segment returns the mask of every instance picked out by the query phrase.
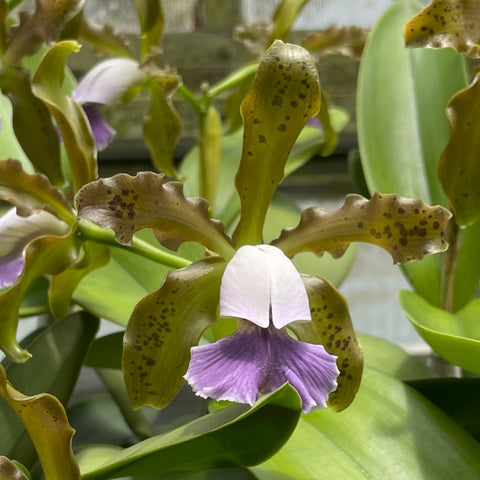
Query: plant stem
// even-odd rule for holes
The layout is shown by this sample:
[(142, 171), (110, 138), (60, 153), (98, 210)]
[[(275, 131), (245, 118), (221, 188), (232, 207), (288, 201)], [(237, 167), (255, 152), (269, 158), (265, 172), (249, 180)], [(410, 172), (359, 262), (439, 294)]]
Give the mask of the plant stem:
[(182, 268), (191, 264), (191, 261), (179, 256), (156, 247), (143, 240), (134, 237), (130, 246), (120, 244), (115, 239), (115, 235), (113, 231), (101, 228), (90, 222), (81, 219), (77, 225), (77, 232), (83, 239), (92, 241), (98, 243), (108, 245), (115, 248), (127, 250), (131, 252), (158, 263), (164, 265), (175, 268)]
[(176, 92), (193, 108), (198, 115), (202, 115), (205, 114), (204, 108), (201, 104), (195, 97), (191, 91), (183, 84), (178, 87)]
[(443, 255), (442, 260), (441, 283), (441, 304), (443, 309), (449, 312), (453, 312), (454, 306), (454, 294), (455, 274), (458, 258), (458, 252), (460, 244), (460, 236), (461, 232), (454, 219), (451, 219), (448, 224), (446, 230), (446, 239), (449, 245), (448, 250)]

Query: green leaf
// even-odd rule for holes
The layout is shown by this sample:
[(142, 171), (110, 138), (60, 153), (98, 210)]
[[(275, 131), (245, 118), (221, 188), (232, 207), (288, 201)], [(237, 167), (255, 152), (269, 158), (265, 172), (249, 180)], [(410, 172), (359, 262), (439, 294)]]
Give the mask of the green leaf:
[[(8, 96), (12, 104), (13, 110), (13, 125), (15, 134), (25, 153), (37, 171), (46, 174), (52, 184), (61, 186), (64, 182), (61, 166), (60, 150), (58, 134), (52, 123), (50, 113), (43, 103), (32, 94), (28, 70), (20, 68), (11, 68), (4, 71), (0, 77), (0, 86), (4, 94)], [(3, 151), (1, 156), (5, 159)]]
[(430, 4), (406, 23), (404, 27), (405, 44), (409, 47), (417, 47), (440, 48), (453, 47), (457, 52), (464, 53), (473, 58), (480, 58), (480, 1), (476, 0), (465, 1), (461, 0), (450, 0), (446, 2), (438, 0), (432, 0)]
[(399, 291), (399, 297), (400, 305), (415, 328), (424, 339), (435, 351), (439, 355), (448, 361), (480, 376), (480, 364), (478, 360), (480, 356), (480, 324), (478, 320), (480, 313), (480, 300), (474, 300), (458, 312), (451, 314), (430, 304), (418, 295), (408, 291)]
[(117, 332), (115, 333), (98, 338), (93, 342), (86, 358), (85, 359), (85, 365), (97, 368), (122, 369), (123, 340), (124, 332)]
[(442, 412), (414, 390), (398, 380), (374, 370), (366, 369), (359, 392), (353, 404), (341, 414), (337, 414), (330, 409), (319, 410), (302, 417), (293, 435), (284, 447), (269, 460), (251, 470), (258, 480), (310, 479), (321, 480), (341, 479), (358, 480), (383, 480), (390, 477), (399, 480), (446, 478), (476, 479), (480, 474), (480, 445)]
[(35, 95), (44, 102), (56, 120), (67, 152), (73, 179), (75, 192), (82, 186), (97, 178), (96, 147), (87, 118), (80, 106), (69, 96), (63, 91), (66, 58), (70, 53), (79, 51), (79, 45), (73, 41), (60, 41), (46, 52), (34, 75), (32, 88)]
[[(421, 198), (425, 203), (446, 205), (446, 199), (437, 177), (437, 162), (449, 138), (449, 125), (444, 112), (450, 97), (457, 91), (466, 86), (465, 68), (461, 56), (450, 50), (405, 49), (402, 32), (404, 22), (421, 9), (421, 5), (414, 0), (403, 0), (393, 3), (387, 10), (371, 33), (366, 46), (360, 68), (357, 93), (357, 118), (359, 147), (365, 176), (371, 192), (395, 193), (412, 198)], [(431, 302), (440, 305), (440, 258), (430, 257), (419, 262), (412, 263), (403, 267), (408, 279), (421, 294)]]
[(150, 109), (144, 120), (143, 127), (144, 136), (152, 155), (152, 161), (156, 168), (170, 176), (175, 178), (177, 175), (174, 164), (174, 152), (177, 140), (179, 139), (181, 131), (181, 120), (172, 103), (172, 96), (180, 82), (180, 78), (176, 75), (169, 74), (165, 75), (160, 75), (148, 82), (147, 87), (151, 97)]
[(320, 88), (316, 67), (309, 53), (301, 47), (276, 41), (267, 51), (263, 57), (254, 80), (252, 87), (242, 103), (241, 111), (244, 119), (244, 140), (241, 160), (235, 183), (241, 202), (241, 216), (236, 232), (237, 245), (261, 243), (263, 226), (268, 205), (284, 175), (284, 168), (290, 151), (307, 120), (317, 113), (320, 107)]
[(357, 340), (351, 321), (346, 301), (331, 284), (318, 278), (309, 276), (302, 276), (308, 295), (312, 319), (311, 322), (294, 322), (288, 326), (301, 341), (323, 345), (326, 351), (337, 356), (337, 366), (340, 371), (337, 381), (338, 385), (336, 390), (329, 395), (328, 406), (337, 411), (347, 408), (353, 400), (359, 388), (363, 367), (363, 356), (361, 347)]
[(25, 265), (22, 275), (17, 283), (0, 295), (0, 347), (10, 359), (16, 362), (24, 362), (29, 359), (31, 355), (28, 351), (21, 348), (16, 340), (16, 333), (21, 302), (32, 282), (40, 276), (47, 274), (57, 274), (69, 267), (76, 257), (77, 251), (76, 238), (71, 235), (67, 237), (44, 237), (36, 240), (27, 247), (25, 258)]
[(480, 123), (478, 119), (480, 114), (480, 74), (478, 74), (470, 86), (454, 95), (447, 107), (446, 113), (451, 125), (451, 135), (448, 143), (440, 158), (438, 172), (441, 184), (454, 210), (456, 223), (463, 226), (472, 224), (480, 219)]
[(252, 408), (237, 405), (214, 412), (169, 433), (148, 439), (118, 453), (113, 452), (104, 465), (95, 467), (91, 470), (85, 470), (82, 464), (82, 480), (99, 480), (122, 476), (160, 475), (171, 472), (256, 464), (275, 453), (292, 433), (299, 418), (300, 400), (295, 391), (290, 386), (286, 385), (279, 390), (261, 398)]
[(410, 355), (398, 346), (381, 338), (359, 332), (357, 335), (362, 347), (364, 354), (364, 358), (366, 367), (376, 370), (404, 381), (418, 379), (429, 378), (435, 375), (422, 361), (414, 356)]
[(435, 378), (409, 381), (408, 384), (414, 388), (425, 397), (440, 408), (478, 441), (480, 441), (480, 416), (478, 408), (478, 400), (480, 397), (480, 378)]
[(137, 304), (128, 324), (124, 339), (123, 369), (128, 393), (133, 406), (138, 407), (148, 404), (157, 407), (164, 407), (170, 402), (184, 382), (183, 378), (190, 360), (190, 348), (198, 343), (202, 334), (210, 324), (215, 322), (217, 317), (216, 312), (219, 301), (220, 281), (226, 263), (218, 257), (210, 257), (182, 269), (170, 272), (160, 289), (144, 298)]
[(56, 215), (67, 223), (73, 223), (74, 217), (71, 208), (61, 190), (53, 186), (45, 176), (41, 174), (31, 174), (27, 173), (23, 170), (22, 165), (18, 160), (9, 159), (0, 161), (0, 197), (8, 201), (16, 206), (18, 214), (23, 216), (31, 214), (35, 210), (47, 209), (52, 214)]
[(79, 217), (88, 219), (104, 228), (114, 229), (116, 241), (130, 246), (134, 232), (146, 228), (152, 229), (158, 241), (168, 248), (176, 250), (183, 241), (195, 241), (227, 258), (233, 256), (233, 248), (229, 239), (224, 233), (222, 224), (208, 217), (208, 203), (201, 198), (186, 199), (183, 193), (182, 183), (176, 182), (162, 183), (164, 175), (151, 172), (140, 172), (134, 177), (124, 174), (118, 174), (113, 177), (96, 181), (85, 186), (77, 195), (75, 199)]
[(375, 193), (370, 200), (355, 194), (347, 195), (344, 206), (333, 212), (329, 212), (319, 207), (311, 207), (303, 211), (300, 222), (297, 227), (283, 230), (279, 238), (271, 243), (282, 249), (290, 257), (302, 252), (311, 251), (318, 255), (328, 252), (335, 258), (342, 256), (350, 243), (356, 241), (374, 244), (383, 248), (391, 254), (394, 262), (403, 262), (419, 259), (428, 254), (444, 251), (447, 247), (444, 237), (445, 225), (452, 214), (441, 207), (429, 207), (420, 200), (410, 200), (394, 194), (383, 195)]
[(402, 33), (403, 23), (413, 14), (420, 10), (420, 4), (412, 0), (402, 0), (393, 4), (389, 7), (371, 33), (366, 46), (359, 74), (357, 97), (357, 118), (360, 153), (366, 179), (371, 192), (395, 193), (412, 198), (421, 198), (425, 203), (447, 205), (437, 177), (437, 162), (449, 138), (449, 125), (445, 115), (446, 105), (453, 94), (466, 86), (465, 70), (462, 58), (451, 50), (432, 51), (423, 49), (415, 50), (405, 49)]
[[(56, 397), (62, 404), (67, 404), (77, 380), (84, 359), (98, 328), (98, 319), (86, 313), (75, 313), (56, 323), (38, 335), (26, 346), (33, 356), (26, 364), (10, 364), (7, 368), (8, 380), (26, 395), (35, 395), (41, 392), (47, 392)], [(0, 451), (22, 462), (29, 467), (33, 466), (38, 458), (31, 442), (20, 421), (15, 417), (7, 404), (0, 404), (0, 417), (2, 428), (2, 434), (0, 438)]]

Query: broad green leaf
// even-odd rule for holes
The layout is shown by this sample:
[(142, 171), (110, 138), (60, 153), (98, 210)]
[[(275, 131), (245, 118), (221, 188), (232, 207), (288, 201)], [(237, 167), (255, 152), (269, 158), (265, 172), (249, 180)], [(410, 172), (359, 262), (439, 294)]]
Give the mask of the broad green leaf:
[(93, 342), (85, 361), (85, 365), (96, 368), (111, 369), (116, 369), (120, 370), (122, 367), (123, 339), (124, 331), (118, 332), (98, 338)]
[(184, 382), (183, 378), (190, 360), (190, 348), (198, 343), (202, 334), (210, 324), (216, 322), (221, 278), (226, 263), (218, 257), (211, 257), (195, 263), (183, 269), (170, 272), (160, 289), (144, 298), (137, 304), (128, 324), (124, 339), (123, 369), (128, 393), (133, 406), (137, 407), (148, 404), (157, 407), (164, 407), (170, 402)]
[(464, 53), (473, 58), (480, 58), (480, 0), (432, 0), (430, 4), (409, 20), (404, 27), (405, 44), (409, 47), (417, 47), (440, 48), (451, 47), (460, 53)]
[[(466, 86), (465, 68), (461, 56), (450, 50), (405, 49), (402, 32), (403, 24), (421, 9), (421, 5), (413, 0), (403, 0), (394, 3), (389, 7), (371, 33), (366, 45), (360, 68), (357, 91), (357, 119), (359, 147), (365, 176), (371, 192), (395, 193), (412, 198), (421, 198), (425, 203), (446, 205), (446, 199), (437, 176), (438, 160), (449, 138), (449, 125), (444, 113), (447, 103), (453, 94)], [(414, 262), (403, 267), (408, 279), (421, 294), (431, 302), (440, 305), (440, 257), (429, 257), (419, 262)]]
[(409, 381), (408, 384), (414, 388), (425, 397), (440, 408), (468, 432), (478, 441), (480, 441), (480, 413), (478, 409), (478, 400), (480, 397), (480, 378), (435, 378)]
[(381, 338), (359, 332), (357, 335), (362, 347), (364, 354), (365, 366), (371, 369), (377, 370), (383, 373), (397, 378), (402, 381), (429, 378), (435, 376), (434, 372), (427, 367), (420, 359), (407, 353), (400, 347)]
[(408, 291), (399, 291), (399, 297), (400, 305), (415, 328), (424, 339), (435, 351), (440, 356), (450, 362), (478, 375), (480, 374), (480, 324), (478, 320), (480, 313), (480, 300), (474, 300), (453, 315), (444, 310), (434, 307), (418, 295)]
[(456, 223), (463, 226), (472, 224), (480, 219), (480, 123), (479, 119), (480, 111), (480, 75), (478, 73), (470, 86), (454, 95), (447, 107), (446, 113), (451, 125), (451, 135), (448, 143), (440, 158), (438, 172), (441, 184), (454, 210)]
[(16, 362), (24, 362), (30, 358), (30, 353), (19, 346), (16, 337), (20, 305), (24, 296), (32, 282), (40, 276), (47, 274), (58, 274), (71, 265), (77, 256), (77, 241), (73, 235), (65, 237), (46, 237), (35, 240), (27, 248), (25, 256), (25, 265), (23, 273), (17, 283), (0, 295), (0, 347), (9, 358)]
[(480, 474), (480, 445), (440, 410), (411, 388), (395, 378), (367, 368), (359, 392), (351, 406), (339, 415), (329, 409), (320, 410), (302, 417), (289, 441), (277, 454), (262, 464), (250, 469), (258, 480), (314, 479), (319, 480), (343, 479), (356, 480), (382, 480), (393, 478), (397, 480), (428, 479), (476, 479)]
[(311, 207), (303, 211), (299, 225), (295, 228), (285, 229), (277, 240), (271, 242), (282, 249), (288, 257), (309, 250), (319, 256), (328, 251), (334, 258), (341, 257), (351, 242), (357, 241), (374, 244), (383, 248), (392, 255), (394, 262), (405, 262), (421, 258), (425, 255), (444, 251), (447, 247), (444, 237), (445, 225), (452, 214), (441, 207), (429, 207), (420, 200), (410, 200), (394, 194), (383, 195), (375, 193), (370, 200), (355, 194), (347, 195), (344, 206), (333, 212), (329, 212), (319, 207)]
[(73, 41), (60, 41), (46, 52), (34, 75), (32, 88), (35, 95), (45, 103), (57, 122), (68, 156), (75, 191), (84, 185), (97, 178), (96, 147), (87, 118), (81, 107), (69, 96), (63, 91), (63, 85), (65, 74), (65, 64), (67, 56), (72, 52), (79, 52), (79, 45)]
[(353, 400), (359, 388), (363, 369), (363, 356), (361, 347), (356, 338), (349, 314), (348, 307), (345, 300), (331, 284), (316, 277), (302, 276), (308, 294), (312, 319), (311, 322), (296, 322), (289, 325), (289, 327), (301, 341), (323, 345), (327, 352), (337, 356), (337, 366), (340, 371), (337, 389), (329, 395), (328, 406), (339, 412), (348, 407)]
[(458, 230), (458, 240), (460, 247), (457, 254), (455, 274), (455, 280), (453, 290), (453, 312), (462, 308), (475, 296), (478, 291), (480, 280), (480, 221), (475, 222), (477, 223)]
[(109, 262), (110, 254), (108, 247), (90, 242), (83, 242), (83, 256), (69, 268), (59, 274), (52, 277), (49, 293), (49, 301), (52, 314), (57, 320), (65, 317), (68, 313), (75, 289), (83, 278), (91, 272), (103, 266)]
[(18, 160), (8, 159), (0, 161), (0, 197), (8, 201), (17, 207), (17, 212), (21, 215), (28, 215), (35, 210), (45, 209), (54, 214), (67, 223), (73, 223), (74, 217), (71, 208), (61, 190), (53, 186), (45, 176), (41, 174), (31, 174), (27, 173), (23, 170), (22, 165)]
[(183, 193), (182, 184), (177, 182), (162, 184), (163, 174), (156, 174), (152, 172), (140, 172), (134, 177), (124, 174), (118, 174), (113, 177), (96, 181), (85, 186), (77, 195), (75, 201), (80, 218), (85, 218), (105, 228), (113, 229), (118, 243), (130, 245), (134, 232), (144, 228), (152, 229), (158, 241), (172, 250), (176, 250), (183, 241), (195, 241), (229, 259), (233, 254), (233, 248), (230, 241), (223, 231), (223, 224), (208, 217), (208, 202), (199, 198), (186, 199)]
[[(32, 358), (25, 364), (10, 364), (7, 368), (8, 380), (26, 395), (35, 395), (42, 391), (55, 396), (62, 404), (67, 404), (75, 385), (85, 357), (98, 328), (98, 319), (83, 312), (70, 315), (38, 334), (34, 338), (26, 347), (32, 354)], [(33, 467), (38, 458), (29, 437), (23, 426), (7, 404), (1, 404), (0, 409), (1, 430), (0, 441), (0, 451), (20, 461), (29, 467)]]
[(0, 478), (3, 480), (31, 480), (31, 477), (27, 476), (19, 467), (18, 469), (16, 462), (13, 462), (4, 456), (0, 456)]
[(136, 7), (140, 24), (141, 36), (141, 48), (142, 60), (145, 60), (147, 56), (151, 53), (151, 47), (160, 47), (160, 43), (163, 32), (164, 24), (164, 18), (162, 8), (162, 4), (160, 0), (133, 0), (133, 2)]
[(96, 371), (120, 410), (125, 421), (138, 438), (142, 440), (151, 437), (153, 434), (152, 429), (145, 415), (143, 410), (139, 409), (134, 410), (130, 402), (121, 370), (105, 368), (95, 370)]
[(299, 417), (300, 403), (299, 397), (291, 387), (285, 385), (279, 390), (261, 398), (252, 408), (237, 405), (222, 409), (202, 417), (169, 433), (151, 438), (110, 456), (104, 465), (95, 467), (91, 470), (82, 469), (82, 480), (98, 480), (131, 475), (139, 476), (154, 475), (178, 471), (186, 471), (256, 464), (269, 457), (279, 449), (289, 437), (294, 429)]
[(34, 171), (32, 164), (23, 151), (17, 139), (13, 128), (12, 115), (12, 106), (10, 100), (0, 92), (0, 115), (2, 119), (2, 127), (0, 130), (0, 145), (2, 145), (2, 152), (1, 157), (2, 159), (9, 158), (16, 158), (21, 164), (26, 173), (33, 173)]
[(174, 151), (176, 144), (181, 132), (181, 120), (172, 103), (171, 97), (176, 89), (180, 82), (180, 78), (176, 75), (169, 74), (160, 76), (148, 82), (147, 87), (151, 97), (150, 109), (144, 120), (143, 129), (145, 139), (152, 155), (152, 161), (156, 168), (172, 177), (177, 176), (174, 164)]
[(208, 201), (212, 210), (215, 211), (215, 200), (217, 191), (220, 172), (222, 145), (222, 126), (220, 114), (214, 106), (210, 106), (201, 122), (200, 130), (199, 153), (199, 164), (200, 176), (199, 174), (200, 196)]
[(241, 159), (235, 182), (236, 189), (241, 200), (241, 216), (236, 232), (237, 245), (261, 243), (263, 226), (268, 205), (284, 175), (284, 168), (290, 151), (307, 120), (317, 113), (320, 107), (320, 88), (316, 67), (309, 53), (301, 47), (284, 43), (279, 40), (270, 47), (263, 57), (251, 89), (242, 104), (241, 110), (244, 121), (244, 139)]
[(449, 138), (449, 125), (445, 115), (445, 108), (452, 95), (466, 85), (465, 71), (462, 57), (450, 50), (435, 51), (423, 49), (413, 50), (405, 49), (402, 33), (403, 22), (420, 10), (420, 4), (412, 0), (403, 0), (394, 3), (389, 7), (371, 33), (366, 46), (360, 68), (357, 93), (357, 118), (360, 153), (366, 179), (371, 192), (395, 193), (412, 198), (421, 198), (425, 203), (446, 205), (446, 201), (437, 177), (437, 165), (439, 157)]
[(273, 28), (271, 36), (267, 46), (269, 46), (277, 39), (284, 41), (299, 13), (308, 0), (281, 0), (278, 4), (274, 13), (272, 21), (273, 21)]
[[(61, 186), (64, 182), (61, 166), (60, 150), (58, 134), (52, 123), (50, 113), (43, 103), (32, 94), (28, 70), (19, 67), (14, 69), (13, 67), (4, 71), (0, 76), (0, 86), (4, 94), (8, 96), (12, 104), (13, 110), (13, 125), (15, 134), (25, 153), (37, 171), (46, 174), (52, 184)], [(3, 151), (1, 156), (5, 159)]]
[(74, 431), (70, 426), (63, 406), (55, 397), (49, 394), (39, 394), (31, 396), (24, 395), (7, 382), (5, 370), (0, 365), (0, 394), (20, 418), (35, 446), (45, 477), (50, 480), (80, 480), (80, 473), (71, 448), (71, 442)]
[[(340, 259), (334, 259), (329, 255), (324, 255), (319, 257), (310, 252), (306, 252), (296, 255), (292, 260), (297, 269), (300, 273), (312, 275), (324, 278), (330, 282), (337, 286), (341, 284), (349, 272), (355, 258), (355, 247), (353, 244)], [(290, 198), (280, 195), (277, 193), (270, 205), (265, 222), (264, 235), (264, 240), (266, 244), (278, 236), (280, 231), (288, 226), (297, 224), (300, 218), (300, 210)]]

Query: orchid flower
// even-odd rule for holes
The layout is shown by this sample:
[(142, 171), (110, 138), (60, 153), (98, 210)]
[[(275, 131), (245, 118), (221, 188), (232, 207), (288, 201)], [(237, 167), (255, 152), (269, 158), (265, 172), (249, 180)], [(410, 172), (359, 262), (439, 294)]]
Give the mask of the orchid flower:
[(220, 317), (238, 317), (238, 327), (235, 333), (209, 345), (196, 346), (191, 349), (191, 360), (185, 378), (199, 396), (253, 405), (261, 393), (272, 392), (287, 382), (295, 388), (301, 397), (303, 412), (308, 413), (314, 409), (326, 407), (328, 395), (336, 389), (339, 372), (336, 363), (337, 357), (326, 352), (323, 346), (297, 341), (289, 336), (286, 327), (295, 320), (311, 321), (311, 316), (308, 298), (302, 279), (293, 265), (280, 249), (270, 245), (242, 246), (227, 265), (222, 279), (220, 291)]
[(131, 88), (142, 81), (143, 75), (136, 61), (124, 58), (116, 58), (103, 61), (94, 66), (81, 80), (72, 93), (73, 98), (81, 104), (89, 121), (94, 139), (98, 149), (101, 150), (107, 147), (112, 140), (116, 132), (106, 121), (101, 112), (100, 106), (111, 104), (117, 100)]
[[(114, 232), (116, 240), (123, 245), (130, 245), (137, 230), (149, 228), (163, 246), (175, 251), (185, 241), (197, 242), (205, 246), (209, 256), (168, 274), (160, 288), (142, 299), (133, 310), (124, 338), (123, 370), (128, 393), (134, 408), (145, 404), (162, 407), (172, 400), (186, 379), (200, 396), (252, 404), (261, 393), (273, 391), (287, 381), (300, 395), (304, 412), (328, 406), (339, 412), (351, 403), (359, 387), (363, 364), (361, 349), (354, 332), (345, 300), (330, 283), (318, 277), (299, 274), (290, 260), (298, 253), (310, 251), (319, 256), (328, 253), (338, 259), (354, 241), (372, 243), (386, 249), (396, 262), (405, 262), (447, 249), (442, 233), (450, 214), (442, 207), (429, 207), (419, 200), (409, 200), (394, 194), (375, 194), (370, 201), (358, 195), (348, 195), (343, 207), (333, 213), (316, 206), (305, 210), (297, 227), (284, 229), (279, 237), (268, 245), (263, 242), (263, 228), (268, 207), (283, 176), (288, 154), (304, 125), (319, 110), (321, 94), (315, 65), (308, 52), (301, 47), (276, 41), (265, 53), (250, 91), (243, 101), (241, 109), (244, 120), (244, 144), (235, 183), (240, 202), (240, 218), (232, 238), (227, 236), (220, 221), (210, 218), (208, 202), (201, 198), (185, 198), (181, 182), (163, 183), (164, 174), (143, 171), (134, 177), (120, 174), (85, 185), (76, 195), (75, 201), (79, 216)], [(218, 306), (221, 317), (237, 318), (237, 331), (208, 345), (198, 345), (208, 327), (215, 334)]]
[(0, 237), (2, 241), (0, 245), (0, 288), (8, 287), (14, 283), (23, 271), (24, 264), (23, 253), (27, 245), (33, 240), (42, 236), (55, 235), (62, 235), (68, 230), (69, 226), (47, 211), (38, 211), (29, 216), (25, 217), (19, 216), (14, 209), (10, 209), (4, 215), (0, 217)]

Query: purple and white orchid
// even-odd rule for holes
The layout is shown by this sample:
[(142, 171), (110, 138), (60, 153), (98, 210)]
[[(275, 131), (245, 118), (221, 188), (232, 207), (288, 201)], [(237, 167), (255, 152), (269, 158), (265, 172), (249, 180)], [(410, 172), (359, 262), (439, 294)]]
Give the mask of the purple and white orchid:
[(116, 58), (101, 62), (92, 68), (81, 80), (72, 93), (74, 100), (81, 104), (89, 121), (94, 139), (98, 149), (101, 150), (107, 147), (112, 140), (116, 132), (107, 122), (101, 112), (100, 106), (111, 104), (120, 98), (128, 89), (137, 84), (142, 80), (143, 76), (136, 61), (124, 58)]
[(280, 249), (270, 245), (242, 246), (227, 265), (222, 279), (220, 293), (220, 317), (238, 317), (238, 329), (234, 334), (211, 344), (192, 347), (190, 365), (185, 377), (198, 396), (253, 405), (261, 393), (272, 392), (287, 382), (296, 389), (302, 400), (302, 409), (306, 414), (317, 408), (326, 408), (329, 393), (336, 389), (339, 372), (336, 363), (337, 357), (326, 352), (322, 345), (316, 345), (296, 340), (289, 335), (286, 328), (290, 323), (299, 320), (311, 321), (309, 302), (305, 287), (299, 274), (291, 262)]
[(2, 241), (0, 244), (0, 288), (10, 287), (22, 273), (24, 265), (23, 253), (26, 246), (33, 240), (40, 237), (50, 235), (63, 235), (70, 227), (65, 223), (46, 211), (38, 211), (27, 217), (18, 216), (14, 208), (7, 211), (4, 215), (0, 217), (0, 237)]

